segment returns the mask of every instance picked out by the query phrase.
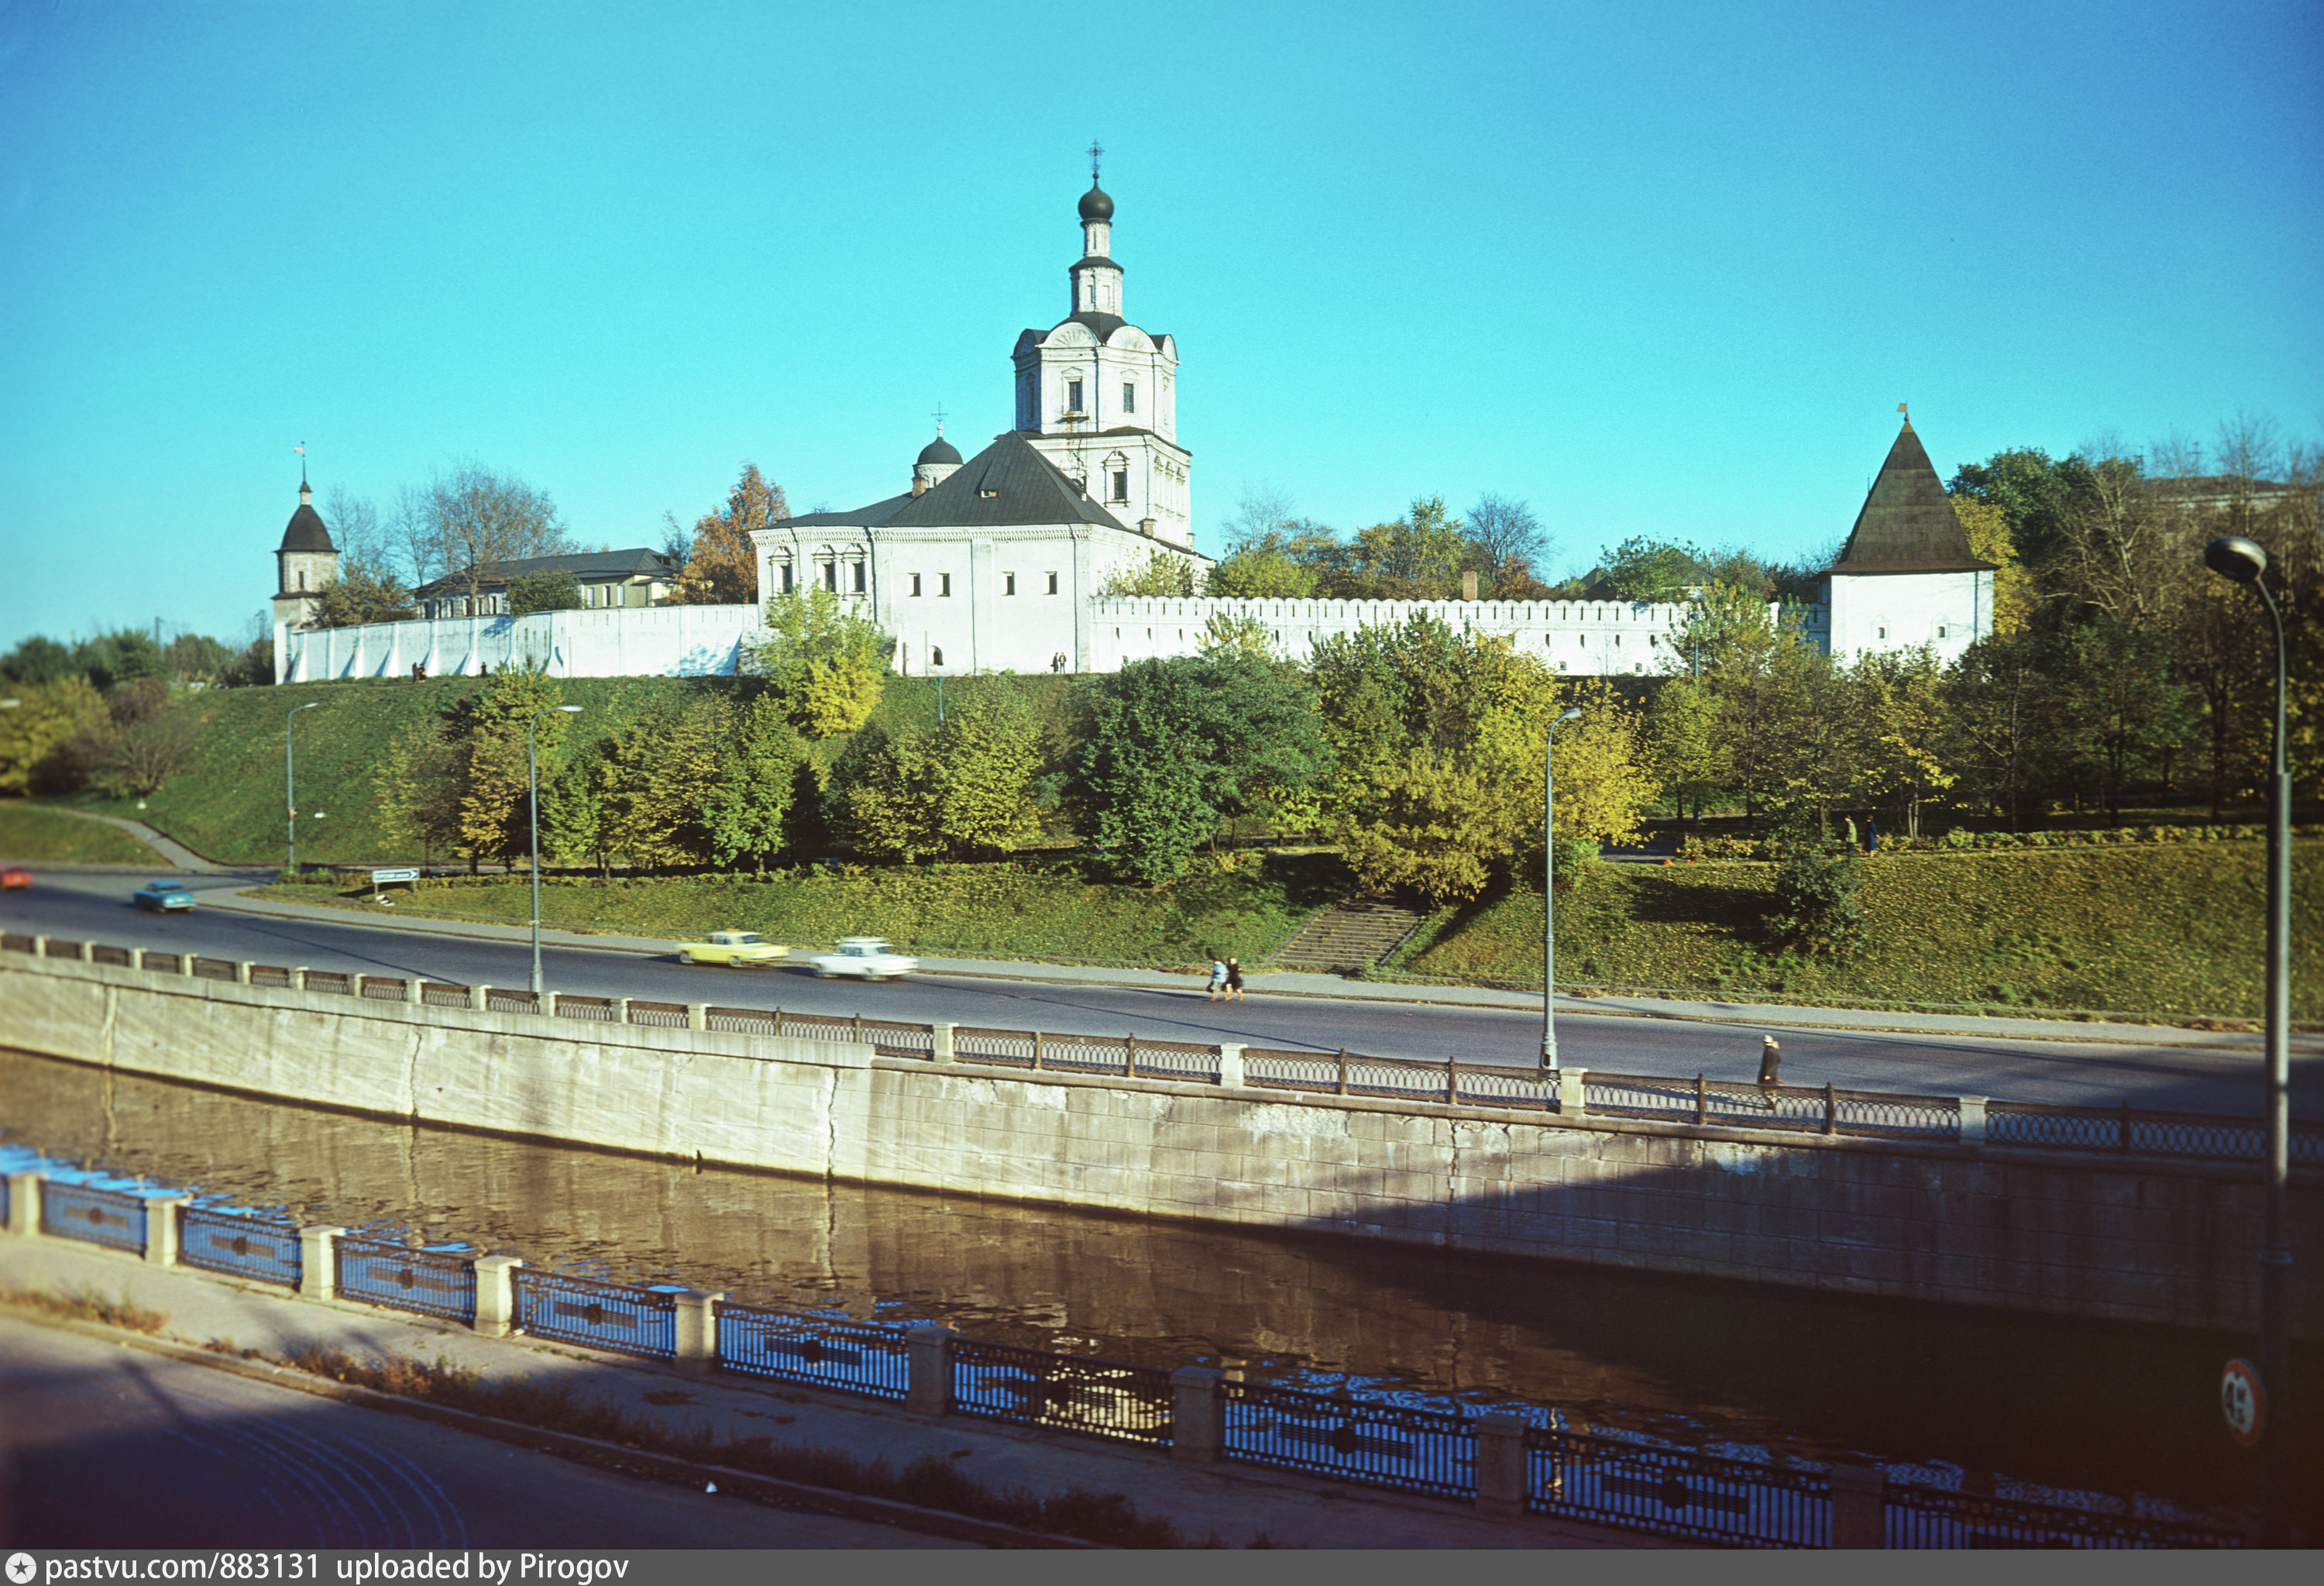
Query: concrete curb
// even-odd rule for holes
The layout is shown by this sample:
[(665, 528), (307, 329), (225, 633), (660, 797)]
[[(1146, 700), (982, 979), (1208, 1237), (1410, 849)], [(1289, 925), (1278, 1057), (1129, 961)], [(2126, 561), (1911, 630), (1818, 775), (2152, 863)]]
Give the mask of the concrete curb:
[(641, 1468), (664, 1480), (679, 1480), (697, 1487), (715, 1481), (723, 1492), (732, 1492), (1006, 1550), (1110, 1550), (1104, 1544), (1044, 1533), (883, 1498), (839, 1491), (533, 1426), (322, 1378), (271, 1361), (231, 1356), (121, 1328), (11, 1306), (4, 1314), (23, 1321), (355, 1406), (410, 1416), (482, 1437), (579, 1462)]

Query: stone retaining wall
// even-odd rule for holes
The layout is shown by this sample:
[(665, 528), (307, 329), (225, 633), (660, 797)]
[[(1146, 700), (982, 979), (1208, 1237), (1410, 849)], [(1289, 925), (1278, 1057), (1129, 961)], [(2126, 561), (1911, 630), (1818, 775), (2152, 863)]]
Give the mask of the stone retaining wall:
[[(1198, 1083), (987, 1069), (873, 1056), (865, 1045), (597, 1024), (381, 1002), (11, 954), (0, 959), (8, 1041), (32, 1051), (144, 1074), (427, 1122), (734, 1165), (1151, 1214), (1339, 1232), (1487, 1252), (2024, 1310), (2225, 1328), (2253, 1325), (2261, 1192), (2255, 1169), (1835, 1137), (1770, 1138), (1735, 1130), (1328, 1095), (1298, 1100)], [(2295, 1174), (2295, 1331), (2324, 1334), (2324, 1176)]]

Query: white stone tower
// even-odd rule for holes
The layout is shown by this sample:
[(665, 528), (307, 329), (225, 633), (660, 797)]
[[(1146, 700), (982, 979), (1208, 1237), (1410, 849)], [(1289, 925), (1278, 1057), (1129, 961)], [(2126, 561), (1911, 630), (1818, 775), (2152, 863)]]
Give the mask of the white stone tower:
[(1114, 201), (1099, 187), (1094, 162), (1092, 186), (1079, 202), (1084, 255), (1069, 268), (1069, 315), (1048, 331), (1024, 330), (1015, 346), (1016, 427), (1039, 451), (1120, 521), (1182, 549), (1191, 549), (1190, 453), (1176, 443), (1175, 403), (1178, 356), (1170, 336), (1149, 333), (1123, 318), (1122, 268), (1109, 253)]
[(300, 505), (290, 519), (278, 550), (278, 590), (272, 601), (274, 621), (278, 627), (302, 628), (312, 621), (320, 590), (337, 578), (339, 557), (322, 519), (311, 504), (311, 487), (303, 477), (300, 488)]

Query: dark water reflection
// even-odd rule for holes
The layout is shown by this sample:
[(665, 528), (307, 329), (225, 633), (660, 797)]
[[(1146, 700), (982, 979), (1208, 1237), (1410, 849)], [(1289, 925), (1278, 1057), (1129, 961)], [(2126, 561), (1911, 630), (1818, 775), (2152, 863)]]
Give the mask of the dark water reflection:
[[(0, 1050), (0, 1136), (53, 1155), (294, 1211), (302, 1220), (396, 1227), (614, 1277), (678, 1280), (759, 1301), (941, 1321), (975, 1335), (1148, 1364), (1222, 1363), (1271, 1376), (1343, 1372), (1383, 1388), (1554, 1405), (1573, 1423), (1805, 1456), (1869, 1458), (1969, 1485), (2147, 1494), (2223, 1515), (2240, 1511), (2256, 1471), (2221, 1428), (2214, 1392), (2221, 1361), (2252, 1348), (2249, 1339), (2159, 1328), (2069, 1322), (1456, 1255), (1317, 1235), (1265, 1233), (733, 1171), (398, 1125), (145, 1081)], [(2310, 1493), (2324, 1489), (2312, 1433), (2302, 1449)], [(2316, 1383), (2319, 1352), (2298, 1362), (2302, 1380)]]

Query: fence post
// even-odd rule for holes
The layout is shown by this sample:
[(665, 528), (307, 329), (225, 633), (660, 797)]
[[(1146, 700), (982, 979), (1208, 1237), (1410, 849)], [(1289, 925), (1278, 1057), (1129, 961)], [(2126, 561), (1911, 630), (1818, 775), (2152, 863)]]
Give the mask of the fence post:
[(1831, 1497), (1831, 1548), (1849, 1550), (1878, 1550), (1886, 1548), (1885, 1504), (1885, 1475), (1880, 1470), (1836, 1464), (1830, 1468), (1829, 1480)]
[(2129, 1153), (2132, 1149), (2132, 1132), (2133, 1129), (2132, 1108), (2126, 1100), (2120, 1104), (2118, 1148), (2122, 1153)]
[(941, 1022), (932, 1025), (932, 1060), (936, 1063), (950, 1063), (955, 1060), (954, 1035), (956, 1024), (949, 1022)]
[(177, 1265), (180, 1241), (180, 1211), (191, 1202), (190, 1196), (177, 1195), (151, 1198), (145, 1201), (144, 1260), (148, 1265), (164, 1267)]
[(253, 964), (249, 961), (237, 961), (235, 964), (235, 982), (239, 984), (247, 985), (252, 983), (252, 976)]
[(505, 1255), (489, 1255), (477, 1258), (472, 1262), (475, 1283), (475, 1305), (474, 1331), (484, 1337), (507, 1337), (516, 1325), (517, 1309), (513, 1272), (526, 1264), (521, 1259)]
[(1458, 1103), (1456, 1057), (1448, 1054), (1446, 1067), (1446, 1105), (1453, 1105)]
[(1189, 1366), (1174, 1370), (1170, 1379), (1173, 1399), (1171, 1428), (1173, 1460), (1214, 1463), (1223, 1456), (1223, 1372), (1216, 1369)]
[(1589, 1071), (1585, 1067), (1567, 1066), (1556, 1071), (1559, 1111), (1562, 1115), (1586, 1116), (1588, 1112), (1586, 1088)]
[[(40, 959), (46, 959), (48, 936), (44, 934), (35, 934), (32, 937), (32, 955)], [(140, 950), (140, 961), (141, 968), (144, 950)]]
[(1346, 1048), (1343, 1047), (1338, 1050), (1336, 1074), (1336, 1093), (1342, 1095), (1348, 1094), (1348, 1059)]
[[(294, 966), (289, 970), (290, 989), (304, 992), (307, 989), (307, 976), (309, 972), (307, 966)], [(181, 963), (190, 965), (191, 960), (189, 955), (181, 959)]]
[(618, 998), (613, 1000), (611, 1021), (624, 1025), (631, 1024), (631, 1000), (627, 998)]
[(1529, 1425), (1523, 1417), (1504, 1410), (1480, 1414), (1473, 1423), (1476, 1441), (1476, 1508), (1486, 1516), (1501, 1518), (1521, 1517), (1527, 1510), (1528, 1488), (1526, 1434)]
[(1987, 1139), (1987, 1111), (1988, 1098), (1984, 1096), (1964, 1096), (1958, 1098), (1959, 1120), (1959, 1142), (1964, 1146), (1982, 1146)]
[(41, 1204), (45, 1176), (38, 1172), (22, 1172), (7, 1175), (9, 1199), (6, 1231), (21, 1237), (39, 1237), (41, 1230)]
[(687, 1028), (692, 1030), (706, 1030), (706, 1004), (691, 1003), (687, 1005)]
[(1237, 1043), (1222, 1043), (1219, 1047), (1219, 1084), (1223, 1088), (1242, 1088), (1245, 1084), (1243, 1059), (1244, 1045)]
[(952, 1334), (951, 1330), (931, 1323), (910, 1329), (907, 1333), (908, 1366), (907, 1413), (930, 1417), (949, 1415), (953, 1398)]
[(1136, 1038), (1133, 1031), (1125, 1036), (1125, 1063), (1123, 1072), (1124, 1077), (1134, 1077), (1136, 1064)]
[(1694, 1111), (1694, 1122), (1700, 1128), (1707, 1123), (1707, 1090), (1705, 1075), (1700, 1072), (1695, 1082)]
[(344, 1227), (327, 1225), (302, 1226), (300, 1231), (301, 1251), (300, 1296), (310, 1300), (331, 1300), (336, 1293), (336, 1242), (349, 1231)]
[(704, 1291), (688, 1289), (673, 1296), (675, 1308), (675, 1362), (683, 1370), (707, 1373), (714, 1369), (719, 1358), (717, 1305), (726, 1297), (725, 1291)]
[(469, 1010), (481, 1012), (488, 1010), (489, 1002), (488, 998), (490, 987), (482, 985), (474, 985), (467, 988)]
[(425, 982), (420, 975), (411, 975), (405, 979), (403, 984), (404, 994), (403, 1000), (410, 1005), (420, 1005), (424, 1002), (423, 990)]
[(87, 940), (83, 940), (78, 945), (78, 949), (75, 954), (75, 961), (86, 963), (92, 961), (92, 953), (93, 944)]
[(1836, 1093), (1833, 1086), (1828, 1082), (1824, 1087), (1824, 1113), (1822, 1132), (1828, 1136), (1837, 1134)]

